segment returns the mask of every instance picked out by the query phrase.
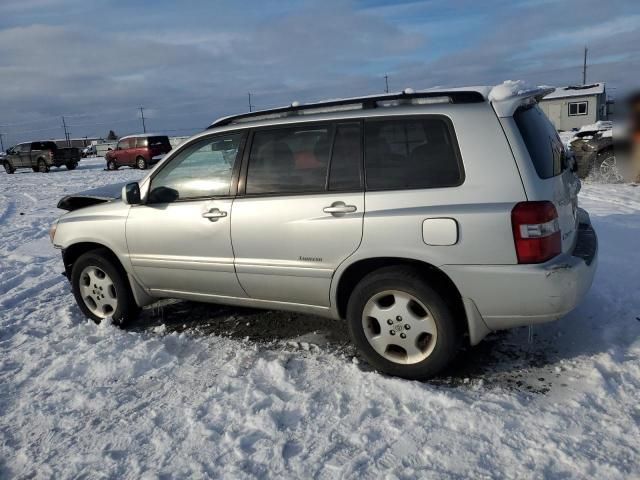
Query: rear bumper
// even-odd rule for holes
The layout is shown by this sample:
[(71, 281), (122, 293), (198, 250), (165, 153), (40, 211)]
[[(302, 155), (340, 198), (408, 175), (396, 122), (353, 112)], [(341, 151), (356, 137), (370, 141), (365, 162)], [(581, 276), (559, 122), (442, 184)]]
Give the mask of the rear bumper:
[[(477, 331), (484, 332), (553, 321), (565, 315), (576, 307), (587, 293), (592, 283), (597, 266), (597, 236), (589, 221), (585, 211), (583, 218), (584, 222), (579, 225), (577, 242), (572, 253), (563, 254), (543, 264), (535, 265), (498, 265), (494, 266), (466, 265), (452, 265), (442, 267), (460, 290), (463, 297), (475, 305), (484, 325), (476, 326)], [(472, 343), (478, 343), (481, 338), (471, 338)]]

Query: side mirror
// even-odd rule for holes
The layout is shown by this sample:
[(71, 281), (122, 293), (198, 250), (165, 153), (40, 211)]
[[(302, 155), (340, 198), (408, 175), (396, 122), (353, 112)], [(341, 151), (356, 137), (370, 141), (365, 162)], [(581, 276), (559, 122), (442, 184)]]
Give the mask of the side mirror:
[(136, 205), (141, 204), (141, 200), (140, 187), (137, 182), (133, 182), (125, 185), (122, 190), (122, 199), (125, 204), (132, 205)]

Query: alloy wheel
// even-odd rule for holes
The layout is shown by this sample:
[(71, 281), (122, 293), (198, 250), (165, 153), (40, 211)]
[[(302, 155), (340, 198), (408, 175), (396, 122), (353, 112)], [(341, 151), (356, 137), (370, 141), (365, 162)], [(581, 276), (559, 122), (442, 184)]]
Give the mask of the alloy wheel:
[(79, 289), (83, 300), (86, 306), (92, 313), (101, 318), (106, 318), (114, 314), (118, 305), (117, 293), (113, 281), (105, 271), (96, 266), (88, 266), (81, 272), (79, 280)]
[(370, 298), (363, 309), (362, 318), (362, 324), (367, 341), (377, 353), (389, 361), (401, 364), (413, 364), (418, 363), (428, 358), (433, 351), (437, 341), (437, 326), (431, 311), (419, 300), (414, 296), (406, 292), (395, 290), (387, 290), (379, 293)]

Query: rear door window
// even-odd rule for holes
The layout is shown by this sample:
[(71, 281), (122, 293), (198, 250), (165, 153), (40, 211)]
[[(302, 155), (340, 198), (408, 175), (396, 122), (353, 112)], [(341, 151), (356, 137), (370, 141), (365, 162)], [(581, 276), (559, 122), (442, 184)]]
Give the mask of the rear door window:
[(518, 109), (514, 115), (514, 119), (529, 153), (537, 173), (540, 178), (545, 179), (553, 177), (562, 173), (565, 160), (565, 149), (553, 125), (548, 119), (542, 110), (537, 106)]
[(148, 145), (148, 139), (145, 137), (137, 137), (136, 140), (136, 148), (146, 148)]
[(291, 127), (256, 131), (254, 135), (249, 158), (246, 183), (246, 194), (281, 194), (322, 192), (326, 187), (331, 140), (331, 127), (326, 125), (322, 126), (307, 126)]
[(365, 161), (366, 185), (368, 190), (381, 190), (415, 188), (430, 188), (458, 186), (463, 182), (464, 176), (459, 154), (452, 127), (443, 117), (417, 118), (366, 121), (365, 132)]

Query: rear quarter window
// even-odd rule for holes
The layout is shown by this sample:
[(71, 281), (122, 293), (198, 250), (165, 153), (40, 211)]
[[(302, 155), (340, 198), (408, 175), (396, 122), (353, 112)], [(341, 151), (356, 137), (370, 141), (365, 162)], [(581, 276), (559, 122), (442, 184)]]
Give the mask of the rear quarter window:
[(514, 115), (514, 119), (529, 153), (537, 173), (540, 178), (547, 179), (561, 174), (563, 170), (565, 152), (564, 147), (553, 125), (548, 119), (542, 110), (537, 106), (518, 109)]
[(461, 185), (464, 180), (463, 168), (452, 125), (442, 117), (430, 116), (431, 117), (375, 120), (365, 122), (365, 159), (366, 185), (368, 190), (388, 190), (453, 187)]

